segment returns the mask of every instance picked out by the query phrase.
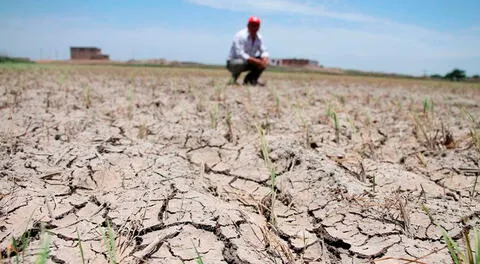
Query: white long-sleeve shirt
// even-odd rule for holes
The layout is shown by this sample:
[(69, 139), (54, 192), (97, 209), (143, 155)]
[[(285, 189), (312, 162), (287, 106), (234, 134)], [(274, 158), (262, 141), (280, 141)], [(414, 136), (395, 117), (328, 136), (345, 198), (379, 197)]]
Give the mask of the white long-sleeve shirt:
[(242, 59), (246, 60), (251, 57), (256, 57), (259, 51), (261, 57), (268, 57), (269, 55), (267, 49), (264, 44), (261, 35), (257, 33), (257, 37), (253, 40), (249, 33), (247, 28), (246, 28), (239, 31), (235, 34), (228, 59)]

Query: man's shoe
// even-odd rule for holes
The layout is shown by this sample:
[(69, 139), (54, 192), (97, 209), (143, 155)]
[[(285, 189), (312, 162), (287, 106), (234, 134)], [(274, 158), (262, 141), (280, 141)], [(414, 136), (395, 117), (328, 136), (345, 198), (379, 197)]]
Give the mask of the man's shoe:
[(266, 85), (266, 83), (257, 82), (257, 85), (261, 87), (267, 86)]
[(232, 78), (227, 82), (227, 85), (231, 85), (238, 86), (240, 85), (237, 81), (236, 79)]
[(254, 86), (255, 84), (253, 82), (248, 80), (244, 80), (243, 85), (246, 86)]
[(244, 85), (257, 86), (257, 85), (261, 87), (267, 86), (266, 85), (266, 83), (262, 83), (257, 81), (251, 81), (249, 82), (244, 82)]

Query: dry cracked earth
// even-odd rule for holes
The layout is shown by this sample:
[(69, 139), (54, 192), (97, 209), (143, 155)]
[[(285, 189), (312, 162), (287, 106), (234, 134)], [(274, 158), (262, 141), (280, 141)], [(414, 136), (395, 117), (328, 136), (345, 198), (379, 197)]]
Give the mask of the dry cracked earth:
[(462, 231), (478, 226), (480, 214), (478, 189), (474, 185), (479, 173), (478, 135), (480, 112), (480, 89), (454, 83), (357, 77), (344, 77), (309, 74), (265, 73), (266, 87), (245, 87), (225, 86), (227, 73), (217, 70), (155, 69), (94, 66), (90, 67), (44, 67), (21, 69), (0, 69), (0, 241), (1, 259), (6, 263), (31, 263), (47, 244), (49, 263), (397, 263), (452, 263), (439, 230), (441, 226), (455, 239), (461, 241)]

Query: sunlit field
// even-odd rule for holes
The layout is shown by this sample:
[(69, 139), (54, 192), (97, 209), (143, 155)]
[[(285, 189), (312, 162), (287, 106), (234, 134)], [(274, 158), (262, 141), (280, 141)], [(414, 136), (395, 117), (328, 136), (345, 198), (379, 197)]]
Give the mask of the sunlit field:
[(453, 263), (446, 241), (455, 240), (465, 255), (465, 236), (475, 248), (474, 233), (480, 222), (480, 163), (480, 84), (437, 81), (266, 71), (262, 77), (266, 87), (227, 86), (229, 75), (225, 69), (204, 69), (103, 66), (12, 65), (0, 66), (0, 258), (6, 263), (32, 263), (45, 258), (50, 263), (442, 263)]

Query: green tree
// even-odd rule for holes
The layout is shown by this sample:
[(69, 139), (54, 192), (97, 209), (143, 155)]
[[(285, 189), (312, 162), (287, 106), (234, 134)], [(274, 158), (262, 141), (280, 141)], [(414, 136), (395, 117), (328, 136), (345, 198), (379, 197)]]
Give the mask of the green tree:
[(444, 78), (453, 81), (460, 81), (466, 78), (466, 74), (464, 70), (462, 70), (455, 68), (450, 72), (446, 74)]
[(429, 78), (436, 79), (441, 79), (444, 77), (438, 74), (433, 74), (429, 76), (431, 77)]

